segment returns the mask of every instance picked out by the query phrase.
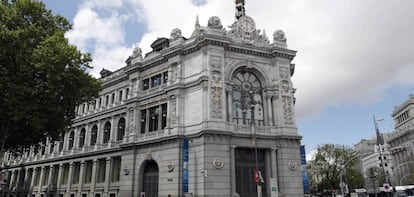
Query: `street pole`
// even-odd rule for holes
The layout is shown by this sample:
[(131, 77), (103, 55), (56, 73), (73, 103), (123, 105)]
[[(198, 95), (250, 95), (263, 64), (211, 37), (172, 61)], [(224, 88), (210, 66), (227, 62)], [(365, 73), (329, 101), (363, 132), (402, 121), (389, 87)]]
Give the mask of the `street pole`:
[[(388, 183), (387, 182), (386, 172), (385, 169), (382, 154), (382, 150), (381, 145), (385, 144), (384, 143), (383, 139), (379, 130), (377, 122), (383, 120), (382, 118), (378, 119), (375, 118), (375, 115), (373, 115), (374, 125), (376, 133), (377, 141), (377, 145), (379, 149), (379, 153), (380, 157), (381, 166), (383, 173), (384, 182)], [(389, 197), (389, 192), (385, 192), (387, 193), (387, 197)]]
[(261, 180), (261, 173), (258, 168), (258, 156), (257, 143), (257, 139), (255, 127), (255, 120), (254, 111), (255, 107), (254, 100), (254, 96), (253, 91), (249, 91), (251, 100), (250, 98), (251, 104), (250, 102), (251, 114), (251, 128), (253, 132), (254, 143), (255, 155), (255, 167), (258, 178), (258, 180), (256, 183), (257, 189), (257, 193), (258, 197), (262, 197), (262, 189), (260, 184)]

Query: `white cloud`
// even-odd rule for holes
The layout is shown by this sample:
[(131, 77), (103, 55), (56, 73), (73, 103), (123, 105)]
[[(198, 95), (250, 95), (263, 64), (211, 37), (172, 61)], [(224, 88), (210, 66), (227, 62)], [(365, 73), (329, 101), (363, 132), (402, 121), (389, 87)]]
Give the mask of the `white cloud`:
[[(302, 0), (280, 1), (246, 0), (246, 13), (255, 19), (257, 28), (266, 30), (267, 35), (272, 35), (275, 30), (281, 29), (286, 32), (289, 48), (299, 51), (295, 59), (296, 69), (293, 82), (297, 90), (297, 115), (301, 118), (314, 115), (330, 106), (346, 104), (367, 105), (380, 101), (388, 88), (397, 85), (414, 87), (414, 55), (413, 27), (414, 13), (411, 9), (414, 5), (414, 1), (395, 0), (389, 1), (365, 0), (336, 1), (318, 0), (310, 1)], [(83, 3), (74, 20), (74, 29), (66, 35), (70, 41), (84, 50), (89, 48), (93, 54), (95, 69), (91, 72), (96, 74), (103, 66), (114, 69), (125, 66), (124, 60), (131, 54), (133, 43), (125, 43), (126, 21), (144, 22), (146, 31), (137, 43), (145, 53), (150, 51), (150, 44), (158, 37), (168, 37), (173, 28), (180, 28), (184, 36), (189, 37), (194, 28), (195, 16), (199, 15), (200, 23), (205, 26), (210, 16), (219, 16), (225, 28), (234, 21), (234, 1), (210, 0), (205, 1), (183, 0), (156, 0), (146, 1), (142, 0), (106, 1), (91, 0)]]

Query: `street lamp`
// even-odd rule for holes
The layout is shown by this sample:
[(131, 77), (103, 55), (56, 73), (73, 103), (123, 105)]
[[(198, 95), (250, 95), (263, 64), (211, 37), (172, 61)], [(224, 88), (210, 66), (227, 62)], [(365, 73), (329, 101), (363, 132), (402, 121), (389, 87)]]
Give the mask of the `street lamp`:
[(259, 168), (258, 167), (258, 158), (257, 139), (255, 125), (255, 105), (259, 103), (260, 101), (259, 102), (255, 101), (254, 95), (255, 93), (253, 87), (250, 87), (250, 90), (245, 92), (245, 108), (250, 107), (251, 117), (250, 123), (251, 129), (251, 133), (253, 133), (253, 140), (255, 152), (255, 166), (254, 173), (257, 190), (257, 195), (258, 197), (262, 197), (261, 175)]
[[(380, 157), (381, 166), (383, 173), (384, 182), (387, 182), (386, 173), (384, 166), (384, 164), (382, 154), (382, 150), (381, 145), (384, 145), (384, 140), (380, 132), (378, 127), (378, 123), (376, 123), (383, 120), (382, 116), (381, 118), (376, 118), (374, 114), (373, 116), (374, 126), (375, 128), (377, 140), (377, 145), (379, 149), (379, 153)], [(387, 195), (388, 197), (388, 193), (387, 191)]]

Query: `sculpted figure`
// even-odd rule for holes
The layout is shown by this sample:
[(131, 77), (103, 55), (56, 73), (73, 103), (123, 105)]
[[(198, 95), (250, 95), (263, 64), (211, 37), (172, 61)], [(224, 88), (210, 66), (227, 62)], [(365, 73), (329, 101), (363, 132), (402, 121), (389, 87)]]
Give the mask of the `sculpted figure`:
[(281, 42), (286, 42), (286, 38), (285, 33), (281, 30), (276, 30), (273, 35), (273, 41), (276, 42), (276, 41)]
[(170, 37), (171, 40), (177, 40), (181, 38), (182, 38), (182, 34), (180, 29), (176, 28), (172, 30)]
[(139, 47), (135, 47), (133, 51), (132, 57), (134, 58), (141, 57), (142, 57), (142, 49)]
[(221, 22), (220, 18), (216, 16), (213, 16), (209, 18), (208, 23), (208, 27), (211, 28), (218, 29), (222, 29), (223, 27), (221, 23)]

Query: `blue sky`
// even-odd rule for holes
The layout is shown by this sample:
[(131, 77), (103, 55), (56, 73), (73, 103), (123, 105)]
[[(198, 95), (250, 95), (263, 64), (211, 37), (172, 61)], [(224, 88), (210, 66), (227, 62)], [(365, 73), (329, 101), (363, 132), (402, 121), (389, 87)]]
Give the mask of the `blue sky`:
[[(370, 138), (375, 135), (372, 115), (385, 118), (379, 125), (381, 131), (393, 131), (393, 123), (391, 115), (393, 108), (406, 100), (410, 94), (414, 94), (414, 28), (413, 24), (414, 18), (414, 1), (358, 0), (339, 1), (321, 0), (308, 1), (304, 0), (246, 0), (246, 13), (255, 20), (257, 28), (266, 30), (267, 35), (272, 35), (275, 30), (281, 29), (285, 31), (289, 48), (298, 51), (295, 59), (296, 67), (293, 83), (297, 91), (296, 115), (299, 132), (303, 137), (302, 143), (309, 152), (320, 144), (332, 143), (352, 146), (364, 138)], [(206, 26), (209, 16), (219, 16), (224, 26), (229, 26), (234, 20), (234, 0), (153, 0), (149, 1), (141, 0), (76, 0), (66, 1), (44, 0), (47, 8), (68, 18), (74, 29), (66, 34), (67, 38), (80, 49), (92, 53), (94, 60), (92, 64), (95, 68), (90, 71), (95, 76), (104, 67), (110, 70), (115, 70), (125, 66), (124, 62), (135, 46), (141, 47), (145, 53), (149, 51), (149, 45), (158, 37), (168, 37), (172, 29), (180, 27), (185, 37), (189, 37), (193, 29), (196, 16), (199, 16), (201, 25)]]

